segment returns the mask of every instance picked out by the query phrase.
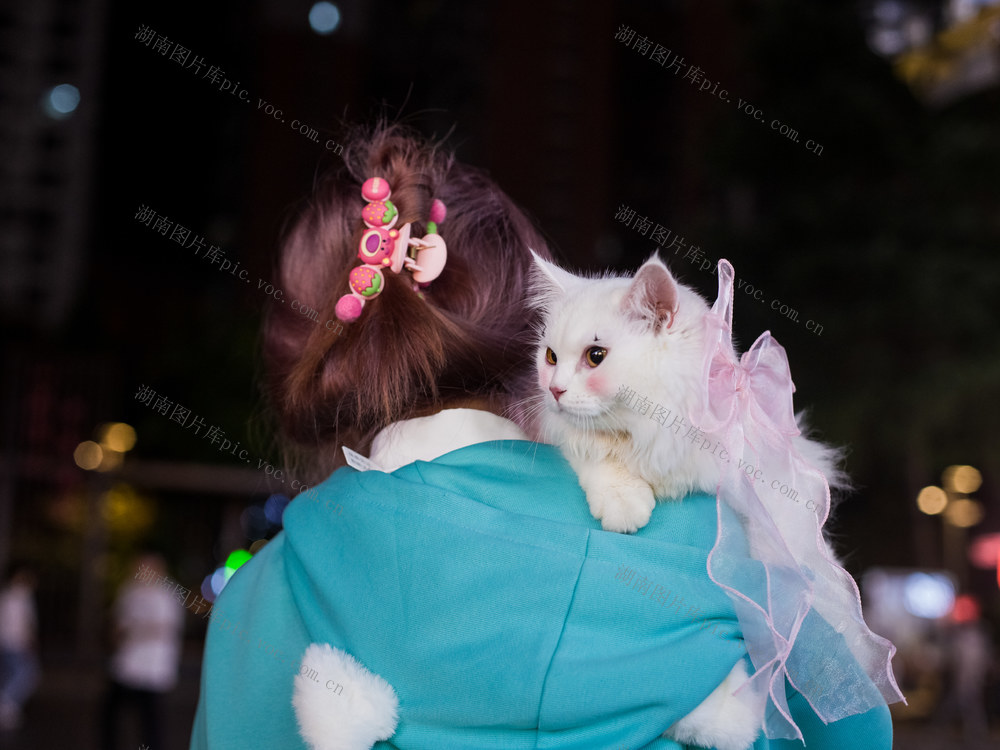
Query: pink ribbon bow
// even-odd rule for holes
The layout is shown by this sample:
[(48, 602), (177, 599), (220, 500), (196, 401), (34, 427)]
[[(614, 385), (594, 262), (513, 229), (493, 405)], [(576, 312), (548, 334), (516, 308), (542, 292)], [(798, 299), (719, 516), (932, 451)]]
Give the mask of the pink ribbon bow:
[[(719, 295), (706, 320), (702, 403), (690, 420), (722, 443), (731, 458), (723, 466), (717, 490), (717, 538), (707, 562), (710, 578), (727, 591), (733, 601), (755, 672), (745, 687), (767, 704), (766, 736), (803, 739), (785, 700), (785, 678), (805, 697), (822, 720), (828, 722), (866, 711), (882, 702), (903, 700), (891, 671), (892, 644), (871, 632), (863, 620), (857, 586), (849, 574), (833, 559), (820, 531), (829, 511), (830, 497), (827, 479), (798, 453), (792, 439), (800, 434), (794, 415), (792, 397), (795, 390), (784, 349), (765, 331), (738, 361), (732, 347), (733, 267), (724, 258), (718, 263)], [(853, 679), (851, 670), (831, 660), (825, 644), (799, 638), (804, 622), (812, 610), (844, 637), (845, 644), (876, 689), (845, 682)], [(766, 478), (783, 480), (803, 498), (814, 501), (815, 513), (757, 487), (757, 474), (767, 470)]]
[(721, 346), (717, 346), (711, 358), (708, 376), (709, 408), (719, 423), (728, 424), (742, 411), (770, 432), (789, 437), (800, 434), (793, 412), (792, 398), (795, 388), (791, 380), (787, 358), (784, 350), (768, 332), (764, 332), (738, 362), (731, 355), (727, 356)]

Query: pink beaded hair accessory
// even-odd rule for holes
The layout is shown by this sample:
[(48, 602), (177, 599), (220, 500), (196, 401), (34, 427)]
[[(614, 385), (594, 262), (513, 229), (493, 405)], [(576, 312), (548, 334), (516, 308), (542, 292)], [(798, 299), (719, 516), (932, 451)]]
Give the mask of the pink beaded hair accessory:
[(437, 232), (437, 225), (446, 218), (446, 206), (437, 198), (432, 202), (426, 235), (419, 239), (410, 237), (411, 223), (395, 228), (399, 216), (398, 211), (390, 199), (391, 191), (389, 184), (383, 178), (371, 177), (362, 184), (362, 195), (367, 203), (360, 213), (366, 227), (359, 243), (358, 258), (364, 262), (352, 270), (349, 277), (350, 292), (339, 299), (335, 309), (337, 318), (345, 322), (352, 322), (358, 318), (366, 302), (378, 296), (384, 288), (383, 271), (387, 269), (398, 274), (405, 269), (410, 271), (414, 289), (418, 291), (440, 275), (447, 259), (447, 249), (444, 240)]

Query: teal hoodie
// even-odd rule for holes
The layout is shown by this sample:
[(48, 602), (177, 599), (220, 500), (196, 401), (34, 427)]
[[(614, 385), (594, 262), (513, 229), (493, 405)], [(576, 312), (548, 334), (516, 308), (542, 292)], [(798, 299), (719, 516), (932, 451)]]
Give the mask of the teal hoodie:
[[(706, 574), (706, 559), (716, 536), (716, 499), (703, 493), (657, 504), (649, 524), (632, 536), (606, 532), (591, 515), (575, 474), (556, 448), (524, 440), (482, 442), (387, 473), (343, 468), (287, 508), (283, 530), (232, 577), (212, 611), (203, 664), (200, 699), (190, 749), (303, 748), (292, 705), (293, 680), (309, 643), (328, 643), (345, 651), (393, 686), (399, 700), (399, 726), (390, 741), (376, 743), (376, 750), (516, 750), (535, 748), (618, 750), (676, 750), (684, 746), (659, 735), (710, 695), (740, 658), (752, 670), (731, 602)], [(887, 706), (825, 726), (791, 688), (789, 702), (809, 750), (890, 750), (892, 732)], [(838, 635), (814, 619), (810, 628), (865, 679)], [(760, 735), (753, 750), (801, 749), (800, 741), (768, 740)]]

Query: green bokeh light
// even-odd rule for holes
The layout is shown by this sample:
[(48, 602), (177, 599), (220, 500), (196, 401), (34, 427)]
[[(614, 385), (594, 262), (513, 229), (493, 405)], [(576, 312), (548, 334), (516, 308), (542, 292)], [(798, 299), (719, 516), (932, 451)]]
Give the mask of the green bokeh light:
[(225, 578), (227, 582), (232, 575), (244, 564), (251, 559), (252, 554), (246, 550), (238, 549), (230, 553), (225, 563)]

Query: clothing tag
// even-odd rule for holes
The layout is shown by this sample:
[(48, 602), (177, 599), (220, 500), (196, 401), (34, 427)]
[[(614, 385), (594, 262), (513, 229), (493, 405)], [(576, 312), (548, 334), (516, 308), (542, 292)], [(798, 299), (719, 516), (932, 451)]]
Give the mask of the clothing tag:
[(362, 471), (374, 470), (379, 471), (384, 471), (382, 468), (369, 459), (343, 445), (342, 449), (346, 458), (348, 465), (357, 470)]

